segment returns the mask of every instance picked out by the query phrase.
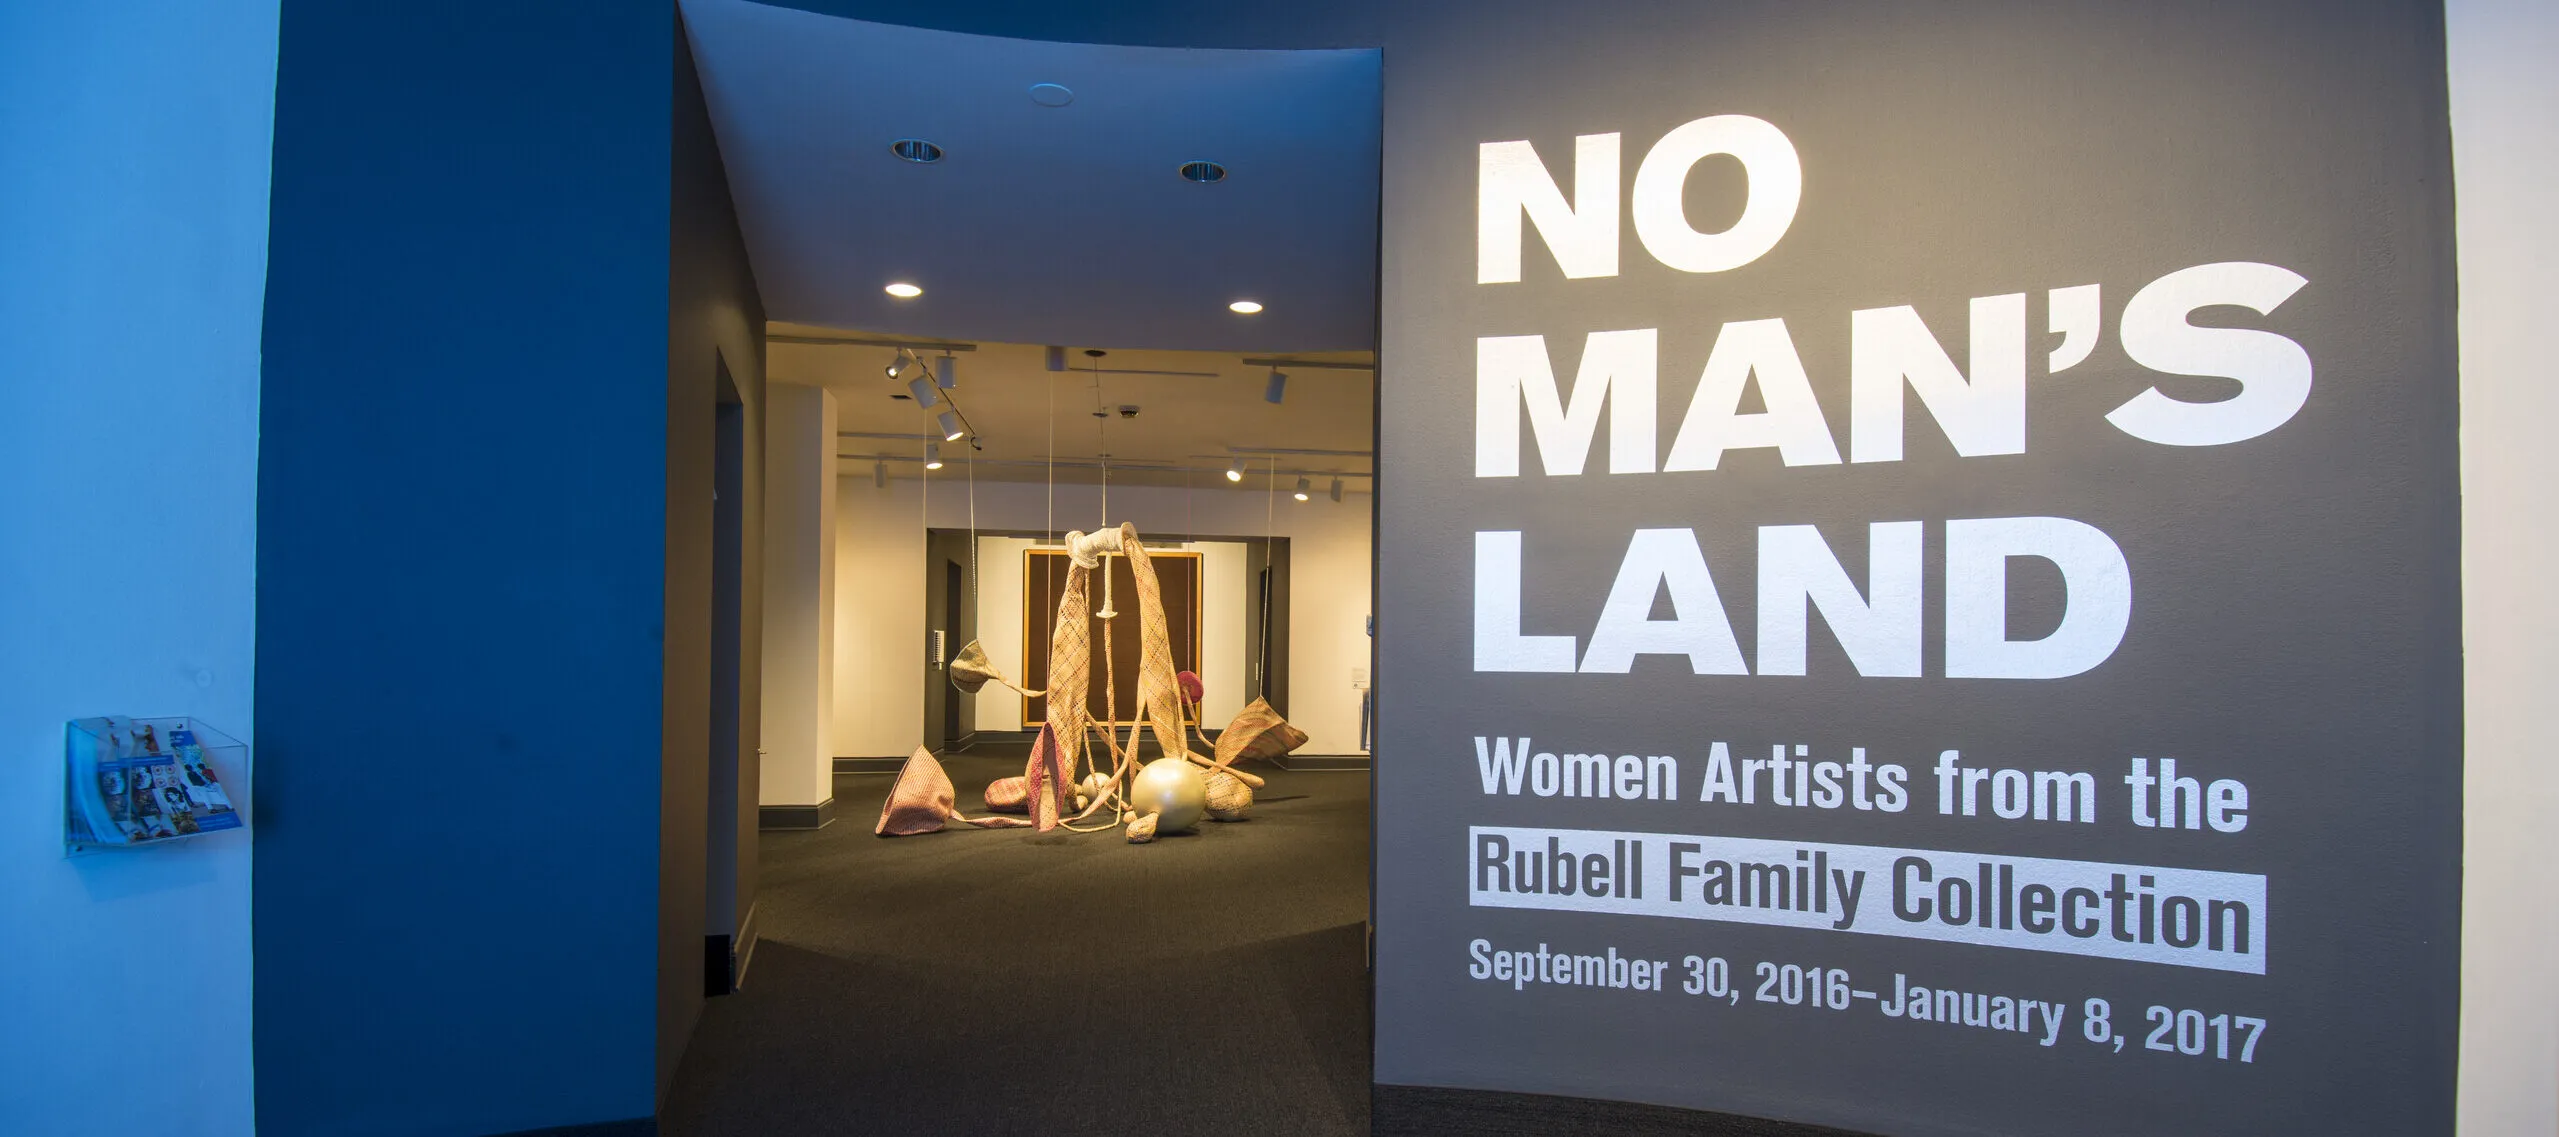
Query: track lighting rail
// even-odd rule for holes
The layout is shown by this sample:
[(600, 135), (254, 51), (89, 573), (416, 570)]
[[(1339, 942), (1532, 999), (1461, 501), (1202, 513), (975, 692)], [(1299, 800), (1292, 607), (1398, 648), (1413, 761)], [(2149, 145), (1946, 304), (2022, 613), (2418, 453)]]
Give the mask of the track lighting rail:
[[(1098, 458), (1061, 458), (1054, 461), (1011, 459), (976, 459), (976, 465), (989, 468), (1064, 469), (1104, 470), (1106, 463)], [(1224, 466), (1215, 467), (1132, 461), (1112, 459), (1106, 465), (1113, 473), (1187, 473), (1205, 475), (1223, 474)], [(1250, 472), (1257, 476), (1304, 477), (1374, 480), (1374, 475), (1367, 472), (1312, 468), (1282, 467), (1275, 469), (1257, 466)], [(836, 457), (843, 461), (878, 461), (916, 463), (924, 460), (915, 453), (839, 453)], [(903, 441), (928, 440), (933, 436), (904, 434), (844, 433), (839, 436)]]
[(1373, 452), (1365, 450), (1263, 448), (1228, 446), (1225, 455), (1195, 455), (1191, 457), (1205, 459), (1232, 456), (1310, 456), (1372, 458)]
[(1377, 366), (1372, 362), (1291, 359), (1270, 357), (1252, 357), (1241, 360), (1245, 366), (1269, 368), (1375, 371)]
[(767, 334), (767, 343), (827, 346), (851, 346), (902, 349), (918, 352), (972, 352), (978, 350), (979, 344), (969, 342), (858, 337), (812, 336), (789, 334)]

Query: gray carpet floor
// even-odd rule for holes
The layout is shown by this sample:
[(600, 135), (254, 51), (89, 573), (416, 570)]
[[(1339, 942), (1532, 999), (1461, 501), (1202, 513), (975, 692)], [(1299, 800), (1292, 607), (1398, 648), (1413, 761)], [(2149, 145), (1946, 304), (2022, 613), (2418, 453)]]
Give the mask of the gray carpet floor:
[[(763, 934), (741, 992), (711, 1001), (672, 1086), (660, 1122), (666, 1137), (789, 1137), (804, 1134), (932, 1133), (1337, 1135), (1369, 1132), (1369, 1010), (1363, 923), (1368, 910), (1369, 804), (1367, 773), (1256, 769), (1269, 780), (1250, 818), (1132, 847), (1118, 836), (966, 829), (892, 840), (871, 835), (890, 775), (838, 775), (838, 820), (822, 831), (763, 833), (758, 915)], [(1020, 758), (958, 755), (946, 761), (967, 813), (987, 780), (1020, 772)]]

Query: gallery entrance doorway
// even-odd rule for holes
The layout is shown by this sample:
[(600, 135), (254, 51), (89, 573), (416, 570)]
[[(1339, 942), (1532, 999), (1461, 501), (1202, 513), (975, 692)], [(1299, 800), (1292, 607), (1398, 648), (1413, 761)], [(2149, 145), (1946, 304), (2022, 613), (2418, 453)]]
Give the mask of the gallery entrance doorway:
[(751, 970), (706, 1012), (662, 1109), (665, 1132), (708, 1135), (920, 1126), (1051, 1132), (1229, 1129), (1285, 1121), (1295, 1132), (1366, 1132), (1369, 1067), (1367, 963), (1379, 62), (1375, 52), (1202, 52), (1027, 43), (861, 23), (734, 0), (697, 0), (682, 9), (766, 318), (766, 735)]

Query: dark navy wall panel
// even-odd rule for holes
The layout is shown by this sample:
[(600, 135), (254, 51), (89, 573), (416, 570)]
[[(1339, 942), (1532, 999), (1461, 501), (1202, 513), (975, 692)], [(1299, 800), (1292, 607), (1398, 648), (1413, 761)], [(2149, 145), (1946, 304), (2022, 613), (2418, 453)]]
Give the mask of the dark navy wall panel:
[(664, 4), (286, 3), (282, 17), (260, 450), (256, 1047), (259, 1129), (272, 1137), (487, 1133), (649, 1114), (658, 1019), (662, 646), (665, 583), (671, 19)]

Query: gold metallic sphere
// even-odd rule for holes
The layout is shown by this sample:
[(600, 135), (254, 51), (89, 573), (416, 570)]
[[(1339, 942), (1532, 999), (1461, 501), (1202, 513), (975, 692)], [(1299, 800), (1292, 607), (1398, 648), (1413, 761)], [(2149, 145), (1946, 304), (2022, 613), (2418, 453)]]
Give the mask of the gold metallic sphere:
[(1133, 781), (1130, 798), (1138, 812), (1158, 814), (1158, 832), (1175, 832), (1195, 827), (1206, 809), (1206, 780), (1200, 768), (1181, 757), (1165, 757), (1146, 764)]

